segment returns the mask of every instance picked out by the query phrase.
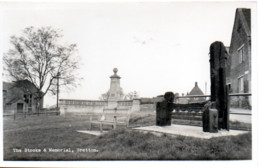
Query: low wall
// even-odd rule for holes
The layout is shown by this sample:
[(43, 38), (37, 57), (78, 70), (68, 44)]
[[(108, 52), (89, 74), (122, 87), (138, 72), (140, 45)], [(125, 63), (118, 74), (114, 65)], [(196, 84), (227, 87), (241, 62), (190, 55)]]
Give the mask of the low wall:
[(140, 107), (140, 111), (143, 112), (152, 112), (156, 110), (155, 105), (156, 104), (141, 104)]
[(115, 110), (116, 109), (112, 109), (104, 108), (103, 111), (105, 113), (130, 113), (131, 112), (131, 108), (119, 108)]
[[(110, 103), (106, 101), (90, 100), (86, 100), (68, 99), (60, 99), (59, 102), (60, 106), (59, 104), (60, 110), (62, 115), (67, 114), (79, 114), (98, 113), (104, 113), (102, 112), (108, 113), (115, 112), (115, 108), (108, 108), (109, 104)], [(116, 111), (119, 113), (130, 113), (132, 109), (133, 103), (133, 101), (132, 100), (129, 100), (125, 101), (120, 101), (116, 102), (117, 104), (117, 106)]]
[(122, 106), (126, 106), (131, 107), (133, 105), (133, 101), (131, 100), (127, 100), (129, 101), (118, 101), (118, 105), (119, 107)]
[(88, 113), (102, 113), (104, 108), (107, 107), (107, 102), (105, 101), (99, 101), (85, 100), (81, 100), (65, 99), (61, 99), (59, 100), (60, 104), (60, 108), (61, 114), (66, 114), (73, 113), (77, 114)]

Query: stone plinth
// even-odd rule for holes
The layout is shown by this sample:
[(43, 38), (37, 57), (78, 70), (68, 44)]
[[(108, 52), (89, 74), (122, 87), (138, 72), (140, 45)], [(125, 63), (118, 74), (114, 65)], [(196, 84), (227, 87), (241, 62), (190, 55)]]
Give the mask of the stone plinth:
[(131, 112), (140, 112), (140, 99), (133, 99), (133, 102)]
[(108, 108), (109, 109), (113, 109), (118, 107), (118, 105), (117, 101), (113, 101), (109, 100), (108, 103), (107, 109)]

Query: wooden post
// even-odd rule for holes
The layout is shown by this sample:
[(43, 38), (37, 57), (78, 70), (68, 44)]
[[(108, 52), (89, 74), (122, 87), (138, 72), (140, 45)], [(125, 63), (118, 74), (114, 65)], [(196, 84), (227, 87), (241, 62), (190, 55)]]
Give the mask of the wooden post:
[(226, 50), (222, 42), (216, 42), (212, 43), (210, 47), (210, 65), (211, 85), (211, 102), (216, 102), (216, 108), (218, 111), (218, 129), (227, 129), (228, 131), (229, 125), (229, 120), (228, 122), (229, 116), (229, 112), (228, 114), (229, 109), (228, 102), (228, 91), (226, 85), (226, 69), (227, 63), (226, 54)]
[(230, 101), (229, 92), (229, 88), (226, 84), (226, 91), (227, 103), (226, 101), (227, 105), (226, 104), (227, 109), (226, 107), (225, 121), (224, 123), (227, 124), (225, 126), (228, 131), (229, 131), (229, 120), (230, 106)]

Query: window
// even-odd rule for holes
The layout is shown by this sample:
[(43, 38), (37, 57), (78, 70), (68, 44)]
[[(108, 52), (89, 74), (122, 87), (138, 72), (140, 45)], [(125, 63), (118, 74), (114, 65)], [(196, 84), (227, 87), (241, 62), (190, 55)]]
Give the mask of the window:
[(233, 92), (232, 91), (231, 84), (227, 84), (229, 93)]
[(3, 90), (3, 97), (5, 98), (7, 95), (7, 90)]
[(3, 90), (3, 100), (4, 106), (5, 106), (7, 94), (7, 90)]
[(30, 94), (29, 97), (29, 102), (28, 105), (29, 103), (29, 107), (32, 107), (32, 94)]
[(244, 50), (244, 44), (238, 49), (239, 63), (245, 62), (244, 61), (245, 59), (243, 58), (245, 57), (244, 53), (245, 55)]
[(238, 86), (239, 92), (243, 92), (244, 90), (244, 81), (243, 77), (239, 77), (241, 78), (238, 78)]

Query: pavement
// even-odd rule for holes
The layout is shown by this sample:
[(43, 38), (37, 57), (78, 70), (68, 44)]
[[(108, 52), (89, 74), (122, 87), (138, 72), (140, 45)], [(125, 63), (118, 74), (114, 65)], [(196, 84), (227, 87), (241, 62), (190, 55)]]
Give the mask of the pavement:
[[(184, 136), (199, 138), (204, 139), (209, 139), (215, 137), (230, 136), (234, 136), (246, 133), (249, 131), (235, 130), (228, 130), (230, 131), (224, 130), (219, 130), (218, 133), (213, 133), (203, 132), (202, 127), (197, 126), (193, 126), (183, 125), (172, 124), (171, 126), (163, 126), (165, 127), (157, 126), (149, 126), (133, 128), (135, 130), (146, 133), (152, 133), (156, 135), (160, 136), (164, 134), (172, 135), (177, 136), (179, 135)], [(77, 132), (87, 134), (98, 136), (108, 132), (109, 131), (104, 131), (101, 133), (100, 131), (88, 130), (77, 130)]]
[(252, 114), (251, 110), (247, 109), (235, 108), (230, 108), (230, 120), (233, 121), (237, 121), (247, 123), (251, 123), (251, 114)]
[(237, 114), (231, 114), (229, 115), (230, 121), (237, 121), (245, 123), (249, 123), (250, 124), (252, 122), (251, 117), (252, 119), (251, 115)]
[(161, 127), (159, 126), (150, 126), (135, 128), (134, 129), (142, 132), (158, 133), (164, 134), (177, 135), (192, 137), (204, 139), (209, 139), (215, 137), (230, 136), (234, 136), (246, 133), (249, 131), (233, 130), (228, 130), (230, 131), (225, 130), (221, 130), (217, 133), (213, 133), (203, 132), (202, 127), (195, 126), (179, 125), (173, 124), (175, 125)]
[(93, 130), (77, 130), (77, 132), (87, 134), (98, 136), (102, 135), (103, 134), (109, 132), (107, 131), (102, 131), (104, 132), (97, 131), (93, 131), (95, 130), (91, 131)]

